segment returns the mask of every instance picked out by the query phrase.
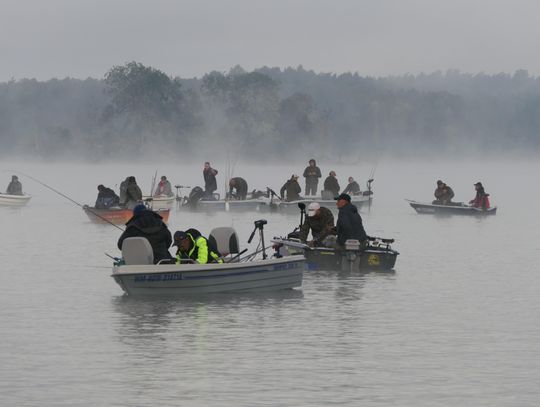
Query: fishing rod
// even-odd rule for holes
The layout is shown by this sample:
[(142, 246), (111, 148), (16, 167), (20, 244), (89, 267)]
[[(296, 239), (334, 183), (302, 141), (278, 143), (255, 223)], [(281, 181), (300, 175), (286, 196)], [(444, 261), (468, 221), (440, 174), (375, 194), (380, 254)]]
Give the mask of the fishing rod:
[(113, 223), (109, 220), (95, 212), (91, 208), (86, 205), (81, 204), (73, 199), (52, 187), (37, 179), (29, 175), (19, 171), (12, 170), (11, 172), (17, 173), (34, 181), (61, 196), (80, 207), (86, 210), (94, 215), (99, 218), (115, 227), (124, 232), (124, 229)]

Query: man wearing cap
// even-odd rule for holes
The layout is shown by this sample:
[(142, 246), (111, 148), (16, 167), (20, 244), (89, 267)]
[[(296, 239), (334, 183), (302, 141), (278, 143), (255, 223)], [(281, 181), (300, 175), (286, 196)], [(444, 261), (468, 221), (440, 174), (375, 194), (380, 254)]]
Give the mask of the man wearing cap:
[(454, 196), (454, 193), (451, 187), (447, 185), (442, 181), (438, 179), (437, 183), (437, 187), (434, 193), (436, 199), (431, 203), (439, 205), (450, 205), (451, 201)]
[(171, 183), (167, 180), (166, 176), (161, 176), (161, 179), (158, 185), (154, 194), (155, 197), (162, 196), (166, 196), (171, 197), (174, 195), (172, 191)]
[(162, 259), (173, 259), (168, 250), (172, 242), (171, 234), (160, 215), (148, 209), (142, 204), (137, 204), (133, 210), (133, 216), (126, 224), (126, 229), (120, 237), (118, 241), (118, 247), (121, 251), (124, 239), (131, 237), (143, 237), (148, 240), (153, 250), (154, 258), (154, 264), (157, 264)]
[(16, 175), (12, 175), (12, 180), (9, 184), (7, 188), (6, 193), (8, 195), (23, 195), (22, 189), (22, 185), (17, 176)]
[(337, 233), (337, 242), (340, 247), (345, 246), (345, 242), (350, 239), (355, 239), (365, 244), (367, 240), (367, 235), (364, 229), (361, 217), (358, 212), (357, 207), (351, 204), (351, 197), (347, 194), (341, 194), (336, 198), (336, 205), (339, 211), (336, 227)]
[(178, 247), (176, 255), (176, 264), (182, 264), (182, 259), (190, 259), (200, 264), (215, 263), (223, 263), (221, 256), (217, 249), (211, 246), (206, 238), (205, 238), (195, 229), (189, 229), (186, 231), (177, 231), (174, 235), (174, 243), (173, 245)]
[(329, 176), (325, 179), (324, 184), (324, 190), (329, 191), (331, 192), (333, 197), (335, 197), (339, 195), (340, 187), (336, 177), (336, 172), (334, 171), (330, 171)]
[(298, 182), (298, 175), (293, 174), (289, 180), (283, 185), (280, 191), (280, 196), (283, 200), (286, 192), (286, 201), (292, 201), (301, 200), (300, 196), (301, 188)]
[(319, 203), (313, 202), (309, 204), (307, 212), (307, 217), (300, 229), (299, 239), (306, 244), (310, 229), (312, 234), (313, 240), (308, 244), (311, 246), (320, 246), (323, 244), (323, 240), (329, 235), (333, 234), (334, 224), (334, 218), (332, 212), (327, 208), (321, 207)]
[(322, 175), (320, 170), (316, 163), (315, 159), (309, 159), (309, 166), (305, 168), (303, 175), (306, 180), (306, 184), (305, 193), (307, 195), (315, 196), (317, 193), (317, 188), (319, 179)]
[(473, 207), (478, 208), (485, 210), (490, 208), (489, 195), (489, 194), (485, 192), (484, 188), (481, 182), (478, 182), (474, 184), (476, 192), (476, 195), (474, 199), (469, 202)]

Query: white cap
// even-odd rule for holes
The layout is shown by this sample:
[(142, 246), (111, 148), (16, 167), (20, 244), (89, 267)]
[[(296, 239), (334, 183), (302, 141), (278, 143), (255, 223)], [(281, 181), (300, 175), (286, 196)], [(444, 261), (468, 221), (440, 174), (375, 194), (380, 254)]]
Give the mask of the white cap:
[(315, 202), (313, 202), (308, 205), (307, 216), (312, 217), (315, 215), (316, 211), (320, 209), (320, 207), (319, 203)]

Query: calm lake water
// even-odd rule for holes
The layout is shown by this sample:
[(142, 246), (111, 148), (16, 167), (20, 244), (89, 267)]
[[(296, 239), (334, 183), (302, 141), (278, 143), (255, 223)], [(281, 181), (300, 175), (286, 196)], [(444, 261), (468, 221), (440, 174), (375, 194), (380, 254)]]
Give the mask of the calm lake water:
[[(27, 208), (0, 208), (0, 277), (3, 285), (0, 300), (0, 406), (482, 406), (537, 406), (540, 402), (540, 331), (539, 224), (536, 205), (540, 198), (537, 178), (539, 163), (497, 160), (479, 163), (379, 163), (375, 174), (373, 206), (362, 214), (368, 234), (396, 238), (395, 247), (400, 253), (394, 273), (362, 273), (306, 272), (302, 289), (257, 295), (221, 295), (183, 299), (135, 299), (126, 297), (111, 277), (111, 264), (104, 252), (117, 256), (116, 242), (121, 232), (111, 226), (91, 223), (80, 208), (23, 176), (23, 189), (34, 195)], [(82, 203), (94, 203), (98, 183), (113, 187), (128, 175), (134, 175), (147, 193), (156, 166), (0, 163), (0, 190), (8, 185), (12, 168), (31, 174)], [(500, 211), (492, 218), (418, 216), (403, 198), (430, 201), (439, 177), (453, 187), (458, 201), (474, 197), (473, 182), (482, 181)], [(171, 213), (170, 230), (198, 227), (205, 234), (215, 226), (235, 226), (244, 247), (255, 219), (267, 218), (266, 238), (287, 233), (299, 222), (296, 215), (245, 213), (194, 214), (179, 211)], [(290, 174), (302, 172), (305, 163), (290, 168), (237, 166), (234, 175), (245, 177), (253, 188), (280, 187)], [(174, 184), (201, 184), (201, 166), (160, 165), (158, 176), (165, 173)], [(350, 174), (363, 185), (371, 170), (370, 164), (332, 167), (322, 164), (323, 174), (334, 168), (342, 185)], [(227, 171), (216, 163), (222, 185)]]

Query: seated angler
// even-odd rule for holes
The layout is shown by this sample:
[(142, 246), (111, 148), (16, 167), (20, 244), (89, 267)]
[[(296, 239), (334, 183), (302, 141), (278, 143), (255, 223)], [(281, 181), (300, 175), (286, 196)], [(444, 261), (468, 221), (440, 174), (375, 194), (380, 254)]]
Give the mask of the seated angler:
[(118, 240), (118, 247), (121, 251), (124, 239), (131, 237), (143, 237), (148, 240), (153, 250), (154, 258), (154, 264), (156, 264), (161, 260), (173, 260), (168, 250), (172, 242), (171, 234), (160, 215), (148, 209), (142, 204), (137, 204), (133, 210), (133, 216), (126, 224), (126, 229)]
[(349, 177), (348, 180), (348, 184), (345, 189), (342, 193), (344, 194), (355, 195), (360, 195), (361, 193), (360, 187), (358, 183), (352, 178), (354, 177)]
[(95, 204), (95, 209), (107, 209), (115, 206), (119, 206), (119, 198), (113, 190), (102, 185), (98, 185), (97, 189), (99, 190), (98, 195)]
[(489, 209), (490, 207), (489, 194), (485, 192), (484, 188), (481, 182), (478, 182), (474, 184), (476, 192), (476, 195), (474, 199), (469, 202), (473, 207), (478, 208), (485, 210)]
[[(303, 243), (307, 243), (311, 246), (324, 246), (324, 241), (326, 237), (333, 234), (334, 224), (334, 218), (332, 212), (327, 208), (321, 207), (319, 203), (311, 202), (308, 207), (306, 220), (301, 227), (299, 238)], [(308, 243), (307, 239), (310, 231), (312, 232), (313, 240)]]
[(434, 193), (436, 199), (431, 203), (439, 205), (447, 205), (451, 204), (451, 201), (454, 196), (454, 193), (451, 187), (446, 184), (443, 181), (439, 180), (437, 182), (437, 187)]
[(294, 201), (302, 199), (300, 196), (301, 188), (298, 182), (299, 175), (293, 174), (289, 180), (284, 184), (280, 190), (280, 195), (281, 199), (285, 199), (287, 201)]
[(363, 226), (362, 218), (361, 217), (356, 206), (351, 203), (351, 197), (347, 194), (342, 194), (335, 198), (337, 201), (336, 205), (339, 211), (336, 227), (337, 233), (337, 240), (338, 248), (344, 248), (347, 240), (351, 239), (358, 240), (364, 247), (367, 243), (368, 237)]
[(23, 195), (22, 186), (21, 182), (19, 181), (17, 176), (16, 175), (12, 175), (12, 180), (9, 184), (6, 190), (6, 194), (9, 195)]
[(173, 246), (177, 246), (176, 261), (177, 264), (186, 264), (187, 262), (181, 260), (191, 260), (199, 264), (216, 263), (224, 263), (218, 250), (210, 244), (208, 240), (204, 237), (195, 229), (189, 229), (186, 231), (177, 231), (174, 235), (174, 242)]

